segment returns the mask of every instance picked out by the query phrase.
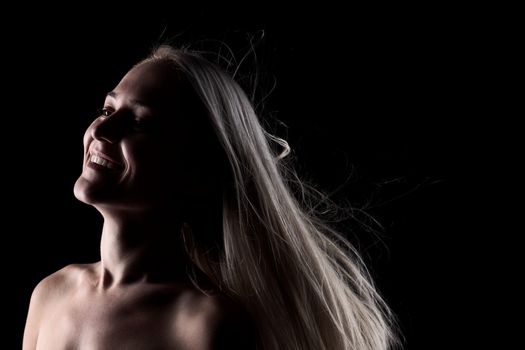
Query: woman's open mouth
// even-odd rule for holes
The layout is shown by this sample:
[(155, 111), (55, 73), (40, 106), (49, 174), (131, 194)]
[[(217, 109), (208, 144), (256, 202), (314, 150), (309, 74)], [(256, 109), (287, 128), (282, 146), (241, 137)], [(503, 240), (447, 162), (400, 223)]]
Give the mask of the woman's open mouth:
[(99, 155), (95, 154), (91, 154), (89, 158), (88, 166), (89, 165), (98, 169), (102, 168), (103, 169), (114, 170), (118, 170), (124, 167), (122, 165)]

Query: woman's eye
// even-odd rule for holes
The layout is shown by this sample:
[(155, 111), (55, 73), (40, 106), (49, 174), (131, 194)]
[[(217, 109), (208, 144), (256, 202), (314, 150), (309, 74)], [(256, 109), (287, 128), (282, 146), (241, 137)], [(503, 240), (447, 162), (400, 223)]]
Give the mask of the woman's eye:
[(112, 109), (108, 107), (104, 107), (99, 110), (98, 115), (100, 117), (109, 117), (113, 112), (113, 110)]

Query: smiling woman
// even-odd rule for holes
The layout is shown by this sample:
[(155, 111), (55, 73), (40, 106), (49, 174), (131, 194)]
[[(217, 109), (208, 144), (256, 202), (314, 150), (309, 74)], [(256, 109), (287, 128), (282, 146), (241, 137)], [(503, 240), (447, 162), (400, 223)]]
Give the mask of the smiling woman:
[[(134, 66), (107, 96), (99, 117), (94, 120), (85, 133), (83, 170), (74, 187), (75, 197), (99, 210), (104, 219), (101, 241), (101, 261), (92, 264), (71, 265), (45, 278), (33, 291), (24, 337), (24, 349), (116, 348), (137, 349), (386, 349), (395, 343), (389, 309), (376, 291), (358, 255), (347, 241), (312, 214), (313, 210), (295, 198), (289, 185), (292, 172), (281, 160), (291, 151), (287, 142), (268, 133), (263, 129), (246, 95), (233, 79), (216, 66), (192, 51), (160, 46), (150, 57)], [(272, 152), (271, 141), (284, 147), (281, 153)]]

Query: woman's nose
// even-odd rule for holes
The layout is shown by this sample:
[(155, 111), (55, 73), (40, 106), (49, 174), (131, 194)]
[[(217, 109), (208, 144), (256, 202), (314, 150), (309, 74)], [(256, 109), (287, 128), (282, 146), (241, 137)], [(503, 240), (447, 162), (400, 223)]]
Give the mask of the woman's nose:
[(119, 141), (122, 136), (124, 131), (121, 119), (118, 115), (114, 115), (118, 112), (116, 112), (111, 115), (102, 119), (102, 118), (92, 127), (91, 134), (93, 138), (100, 141), (104, 141), (112, 144)]

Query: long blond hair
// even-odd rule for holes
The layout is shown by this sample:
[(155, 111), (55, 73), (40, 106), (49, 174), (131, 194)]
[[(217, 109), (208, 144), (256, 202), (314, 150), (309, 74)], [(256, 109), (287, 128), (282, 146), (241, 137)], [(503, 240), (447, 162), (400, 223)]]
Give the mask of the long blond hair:
[[(258, 332), (258, 349), (265, 350), (340, 350), (359, 349), (378, 350), (391, 348), (396, 342), (392, 313), (377, 291), (359, 255), (349, 241), (315, 214), (312, 203), (304, 199), (312, 194), (311, 187), (305, 185), (301, 194), (295, 197), (290, 184), (300, 182), (296, 172), (284, 160), (291, 150), (288, 143), (266, 131), (262, 126), (247, 95), (229, 74), (199, 54), (190, 50), (163, 45), (156, 48), (145, 61), (168, 60), (191, 86), (204, 108), (227, 159), (231, 178), (231, 186), (225, 186), (222, 198), (222, 229), (221, 246), (217, 255), (209, 254), (209, 249), (193, 235), (185, 237), (186, 249), (195, 265), (205, 273), (224, 291), (244, 305), (254, 318)], [(275, 145), (280, 146), (280, 151), (275, 151)]]

